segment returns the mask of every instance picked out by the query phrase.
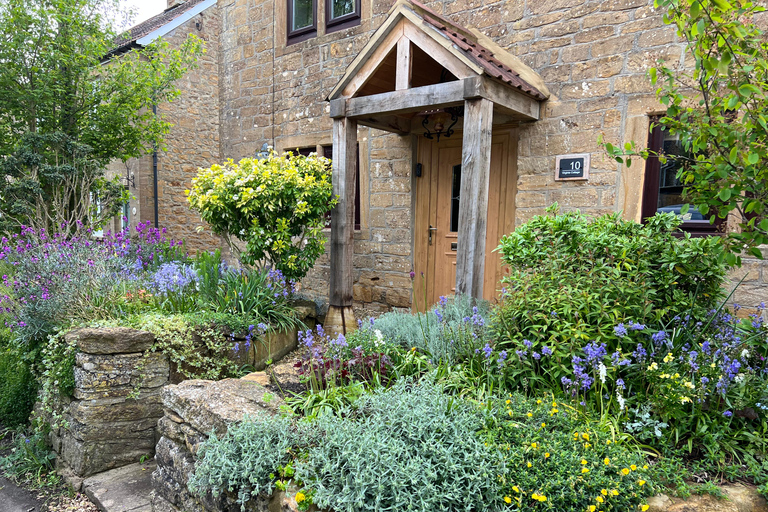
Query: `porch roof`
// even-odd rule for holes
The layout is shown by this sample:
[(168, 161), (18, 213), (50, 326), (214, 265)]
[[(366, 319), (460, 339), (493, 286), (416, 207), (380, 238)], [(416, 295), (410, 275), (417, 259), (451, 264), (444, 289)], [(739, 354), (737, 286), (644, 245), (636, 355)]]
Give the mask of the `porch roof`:
[(433, 11), (416, 0), (398, 0), (383, 23), (353, 62), (327, 98), (331, 103), (331, 118), (354, 117), (362, 124), (404, 134), (410, 132), (410, 119), (420, 111), (459, 105), (467, 99), (482, 97), (493, 101), (499, 123), (509, 119), (534, 120), (539, 118), (539, 103), (549, 98), (549, 91), (540, 76), (521, 61), (500, 47), (480, 32), (459, 25)]

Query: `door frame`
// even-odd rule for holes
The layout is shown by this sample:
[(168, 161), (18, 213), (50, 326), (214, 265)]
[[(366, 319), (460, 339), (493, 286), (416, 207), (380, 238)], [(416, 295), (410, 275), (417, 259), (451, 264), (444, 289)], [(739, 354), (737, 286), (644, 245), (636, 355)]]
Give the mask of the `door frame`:
[[(435, 285), (431, 270), (435, 264), (435, 251), (430, 251), (428, 241), (428, 225), (437, 225), (437, 211), (433, 201), (437, 192), (437, 172), (432, 171), (438, 157), (438, 147), (436, 142), (419, 135), (416, 139), (416, 160), (414, 167), (421, 164), (421, 177), (414, 177), (414, 196), (413, 263), (415, 275), (413, 283), (413, 308), (423, 312), (430, 305), (435, 291)], [(488, 223), (485, 264), (483, 299), (492, 300), (498, 297), (497, 289), (503, 270), (498, 253), (493, 252), (500, 237), (512, 231), (515, 226), (515, 201), (517, 190), (517, 159), (518, 131), (516, 126), (494, 126), (492, 137), (493, 144), (501, 143), (500, 166), (492, 166), (489, 187), (499, 187), (497, 223)], [(461, 132), (456, 132), (455, 139), (461, 148), (463, 138)], [(491, 157), (492, 163), (496, 156), (494, 152)], [(506, 163), (506, 172), (502, 171)], [(491, 237), (497, 238), (491, 243)], [(489, 201), (489, 209), (493, 207)]]

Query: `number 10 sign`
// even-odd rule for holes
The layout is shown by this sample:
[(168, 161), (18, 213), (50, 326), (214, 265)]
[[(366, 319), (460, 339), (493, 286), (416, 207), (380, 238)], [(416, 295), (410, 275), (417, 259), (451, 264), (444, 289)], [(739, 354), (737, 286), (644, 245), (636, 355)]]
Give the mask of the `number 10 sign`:
[(590, 160), (590, 154), (587, 153), (583, 154), (577, 154), (561, 155), (556, 157), (556, 168), (555, 181), (574, 180), (588, 180), (589, 176)]

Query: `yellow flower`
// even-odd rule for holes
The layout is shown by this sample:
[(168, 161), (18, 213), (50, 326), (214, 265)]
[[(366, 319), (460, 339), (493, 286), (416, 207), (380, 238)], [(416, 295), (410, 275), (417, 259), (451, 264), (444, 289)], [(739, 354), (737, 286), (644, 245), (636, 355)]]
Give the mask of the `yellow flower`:
[(586, 465), (588, 463), (586, 459), (583, 459), (579, 462), (583, 465)]
[(608, 495), (608, 491), (605, 489), (603, 489), (602, 488), (601, 493), (603, 496), (607, 496)]
[(547, 499), (546, 496), (538, 494), (539, 493), (534, 493), (530, 496), (535, 500), (536, 500), (540, 502), (544, 502), (548, 500)]
[(588, 473), (589, 471), (589, 469), (587, 468), (582, 468), (581, 473), (584, 474)]
[(612, 496), (617, 496), (619, 495), (619, 491), (615, 489), (612, 489), (610, 492)]
[(640, 506), (642, 512), (644, 512), (648, 510), (650, 508), (649, 505), (645, 504), (644, 504)]
[(541, 427), (544, 428), (546, 427), (546, 423), (543, 423), (542, 422)]
[(596, 499), (597, 502), (602, 503), (604, 502), (604, 498), (602, 496), (598, 496)]
[(543, 402), (541, 400), (537, 400), (536, 402), (537, 404), (541, 404)]
[(641, 468), (645, 470), (649, 469), (648, 465), (645, 465)]
[(295, 497), (295, 501), (298, 503), (305, 501), (306, 497), (302, 492), (298, 492)]
[(517, 486), (513, 486), (512, 488), (515, 492), (520, 493), (520, 491), (518, 487)]
[(589, 508), (589, 512), (595, 512), (596, 510), (596, 506), (594, 505), (590, 505)]
[(509, 416), (512, 416), (512, 412), (510, 409), (508, 412)]
[(604, 460), (605, 465), (609, 465), (610, 463), (610, 459), (606, 457)]
[(641, 480), (638, 481), (638, 483), (641, 487), (642, 486), (646, 483), (646, 481), (641, 479)]
[(585, 441), (589, 441), (590, 439), (590, 437), (588, 433), (582, 433), (582, 437)]
[(532, 442), (534, 443), (531, 443), (531, 447), (535, 449), (539, 446), (538, 445), (536, 442)]
[(507, 496), (506, 497), (505, 495), (504, 500), (507, 504), (511, 504), (512, 500), (511, 497)]
[(507, 401), (506, 399), (506, 404), (510, 404), (511, 402), (512, 401), (508, 399)]
[(611, 440), (607, 440), (606, 443), (608, 445), (610, 445), (612, 443)]
[(667, 356), (664, 357), (663, 362), (668, 363), (673, 360), (673, 355), (670, 351)]
[(528, 468), (531, 468), (532, 467), (532, 463), (530, 462), (528, 462), (527, 465)]
[(553, 408), (550, 413), (551, 416), (559, 412), (559, 410), (555, 408)]
[(553, 402), (552, 405), (552, 407), (557, 407), (557, 403), (555, 402)]
[(529, 412), (528, 414), (527, 412), (527, 417), (531, 418), (533, 416), (531, 412)]
[(550, 457), (550, 453), (548, 452), (547, 451), (544, 455), (545, 458), (549, 458)]
[(627, 468), (623, 468), (621, 471), (622, 474), (626, 476), (627, 475), (629, 474), (630, 470)]
[(630, 464), (630, 469), (633, 471), (637, 470), (637, 466), (633, 464), (631, 466)]

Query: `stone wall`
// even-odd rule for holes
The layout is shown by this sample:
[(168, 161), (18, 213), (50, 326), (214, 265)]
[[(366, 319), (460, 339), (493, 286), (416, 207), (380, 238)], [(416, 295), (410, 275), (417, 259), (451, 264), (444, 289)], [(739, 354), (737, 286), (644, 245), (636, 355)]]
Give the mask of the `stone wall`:
[[(62, 471), (78, 477), (83, 477), (139, 461), (141, 457), (153, 454), (156, 441), (157, 420), (162, 416), (160, 391), (169, 380), (169, 364), (164, 355), (147, 352), (154, 342), (154, 337), (151, 333), (124, 328), (76, 329), (65, 336), (67, 341), (76, 343), (78, 351), (76, 356), (74, 396), (67, 402), (63, 412), (64, 426), (52, 432), (52, 444)], [(142, 385), (136, 398), (129, 397), (138, 384)]]
[[(197, 380), (186, 381), (178, 385), (169, 385), (163, 391), (162, 397), (165, 414), (159, 423), (161, 437), (157, 445), (156, 458), (157, 468), (152, 475), (154, 494), (152, 500), (152, 512), (209, 512), (242, 510), (235, 504), (236, 494), (227, 494), (217, 497), (209, 496), (201, 497), (192, 495), (186, 487), (193, 472), (197, 453), (200, 446), (214, 430), (218, 436), (225, 434), (229, 425), (242, 420), (247, 415), (265, 411), (276, 414), (282, 401), (270, 393), (260, 384), (251, 380), (239, 379), (228, 379), (216, 382)], [(244, 509), (250, 512), (282, 511), (282, 501), (290, 502), (290, 499), (277, 492), (273, 498), (256, 497), (247, 502)]]
[[(758, 313), (758, 307), (762, 302), (764, 306), (768, 301), (768, 246), (761, 246), (763, 257), (762, 261), (754, 257), (742, 258), (742, 266), (731, 271), (729, 275), (729, 280), (726, 286), (726, 293), (734, 291), (728, 302), (732, 304), (738, 304), (741, 308), (736, 312), (740, 316), (746, 317), (751, 314)], [(768, 320), (768, 311), (763, 307), (759, 311), (767, 322)]]

